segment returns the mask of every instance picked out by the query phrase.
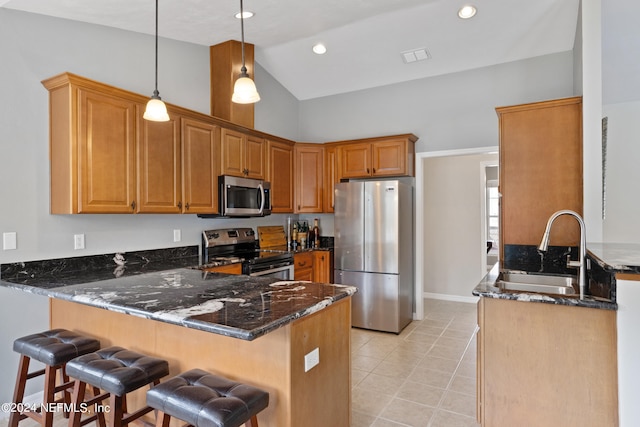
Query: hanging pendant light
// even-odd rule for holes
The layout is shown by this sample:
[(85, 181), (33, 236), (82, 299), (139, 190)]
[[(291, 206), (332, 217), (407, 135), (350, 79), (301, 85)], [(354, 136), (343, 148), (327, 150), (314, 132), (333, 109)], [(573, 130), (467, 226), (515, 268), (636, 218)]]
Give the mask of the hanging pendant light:
[(243, 0), (240, 0), (241, 39), (242, 57), (242, 66), (240, 75), (234, 85), (234, 91), (232, 97), (232, 102), (242, 104), (248, 104), (258, 102), (260, 99), (257, 89), (253, 80), (249, 77), (245, 63), (244, 29), (244, 25)]
[(151, 98), (147, 103), (143, 118), (150, 121), (156, 121), (160, 122), (169, 121), (169, 117), (166, 106), (159, 96), (158, 87), (158, 0), (156, 0), (155, 5), (155, 89)]

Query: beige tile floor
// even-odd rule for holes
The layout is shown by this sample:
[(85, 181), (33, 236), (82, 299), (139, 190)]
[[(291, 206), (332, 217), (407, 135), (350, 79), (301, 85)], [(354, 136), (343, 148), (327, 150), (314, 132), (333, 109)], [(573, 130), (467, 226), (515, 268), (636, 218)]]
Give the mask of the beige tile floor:
[[(476, 304), (425, 299), (425, 320), (412, 322), (399, 335), (356, 329), (352, 330), (352, 427), (394, 427), (401, 426), (424, 427), (479, 427), (475, 421), (476, 323)], [(53, 427), (67, 427), (66, 419), (57, 416)], [(32, 420), (23, 420), (19, 427), (38, 427), (37, 423)], [(0, 427), (7, 427), (7, 418), (0, 417)]]
[(352, 330), (352, 427), (384, 427), (401, 426), (424, 427), (461, 427), (478, 426), (475, 420), (476, 384), (476, 304), (425, 299), (425, 320), (412, 322), (399, 335), (356, 329)]

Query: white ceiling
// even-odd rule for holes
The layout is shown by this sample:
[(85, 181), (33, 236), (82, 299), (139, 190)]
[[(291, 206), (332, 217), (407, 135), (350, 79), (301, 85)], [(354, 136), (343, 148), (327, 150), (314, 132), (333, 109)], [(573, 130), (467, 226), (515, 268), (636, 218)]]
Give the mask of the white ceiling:
[[(255, 45), (257, 62), (300, 100), (342, 93), (570, 50), (573, 46), (578, 15), (579, 0), (472, 0), (479, 13), (471, 20), (462, 20), (457, 17), (457, 10), (466, 0), (244, 0), (244, 9), (256, 12), (253, 18), (245, 20), (245, 40)], [(209, 46), (231, 39), (240, 40), (240, 22), (232, 16), (239, 10), (239, 0), (159, 0), (159, 35), (163, 37)], [(154, 0), (0, 0), (0, 6), (4, 7), (118, 28), (154, 35)], [(409, 64), (403, 62), (401, 52), (425, 47), (432, 57), (428, 60)], [(329, 51), (321, 57), (312, 53), (311, 46), (317, 42), (325, 43)], [(640, 3), (635, 0), (617, 0), (621, 3)], [(635, 66), (639, 57), (635, 50), (634, 55)], [(603, 39), (603, 49), (608, 43)]]

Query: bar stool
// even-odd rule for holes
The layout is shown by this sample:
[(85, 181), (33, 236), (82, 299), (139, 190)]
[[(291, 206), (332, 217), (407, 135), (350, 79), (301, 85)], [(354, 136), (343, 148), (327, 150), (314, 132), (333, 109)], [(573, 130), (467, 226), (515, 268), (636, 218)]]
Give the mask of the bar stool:
[[(75, 407), (90, 406), (109, 398), (109, 426), (114, 427), (125, 426), (149, 412), (153, 409), (146, 406), (132, 413), (127, 412), (126, 394), (147, 385), (152, 387), (160, 382), (160, 378), (169, 374), (168, 361), (127, 350), (121, 347), (113, 346), (75, 358), (67, 363), (67, 374), (75, 380), (72, 403)], [(69, 427), (78, 427), (99, 418), (103, 413), (97, 408), (95, 414), (82, 420), (80, 411), (72, 412), (69, 422)], [(104, 392), (89, 399), (85, 400), (85, 390), (87, 385), (100, 389)]]
[[(68, 361), (78, 356), (98, 350), (100, 346), (100, 341), (63, 329), (54, 329), (16, 339), (13, 344), (13, 350), (21, 355), (18, 370), (13, 399), (15, 410), (11, 412), (8, 427), (17, 427), (19, 422), (28, 417), (37, 421), (44, 427), (52, 427), (54, 411), (48, 410), (52, 404), (65, 403), (63, 407), (65, 417), (68, 416), (67, 408), (70, 401), (70, 392), (73, 382), (69, 380), (65, 368)], [(21, 406), (23, 399), (27, 380), (35, 378), (44, 375), (44, 391), (43, 404), (37, 412)], [(45, 368), (37, 371), (29, 372), (31, 358), (45, 364)], [(63, 391), (62, 397), (56, 399), (55, 394)], [(57, 382), (57, 374), (60, 370), (60, 378)]]
[(168, 427), (172, 416), (195, 427), (238, 427), (244, 423), (246, 427), (258, 427), (257, 414), (268, 406), (269, 400), (269, 393), (249, 385), (238, 383), (222, 377), (213, 375), (200, 369), (193, 369), (170, 379), (155, 387), (147, 392), (147, 405), (157, 410), (156, 427)]

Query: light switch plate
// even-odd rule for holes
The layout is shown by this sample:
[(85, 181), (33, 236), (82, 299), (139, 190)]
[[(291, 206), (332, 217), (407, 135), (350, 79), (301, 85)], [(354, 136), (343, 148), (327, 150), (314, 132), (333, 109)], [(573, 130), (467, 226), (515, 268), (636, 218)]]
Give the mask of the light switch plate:
[(179, 229), (174, 229), (173, 232), (173, 241), (176, 242), (180, 242), (181, 240), (181, 230)]
[(3, 235), (3, 250), (13, 250), (17, 249), (17, 233), (15, 232), (4, 232)]
[(315, 349), (305, 355), (305, 372), (307, 372), (314, 367), (319, 364), (319, 348), (315, 348)]

